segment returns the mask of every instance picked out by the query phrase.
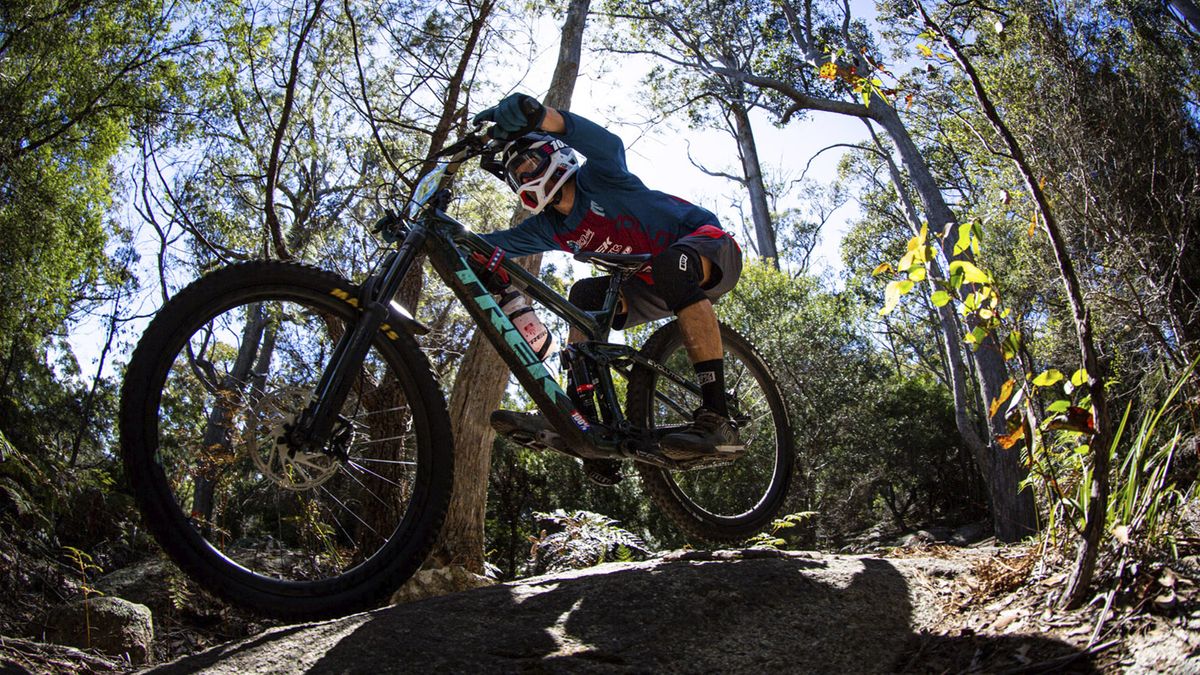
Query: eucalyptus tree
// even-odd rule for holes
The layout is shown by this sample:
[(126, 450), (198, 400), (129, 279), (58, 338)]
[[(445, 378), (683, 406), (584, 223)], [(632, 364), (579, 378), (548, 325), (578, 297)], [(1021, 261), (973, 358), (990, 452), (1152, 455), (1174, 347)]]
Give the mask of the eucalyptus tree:
[[(939, 91), (947, 109), (956, 111), (948, 126), (965, 126), (959, 160), (991, 190), (1004, 196), (997, 223), (1048, 234), (1052, 274), (1060, 279), (1069, 322), (1039, 306), (1025, 316), (1044, 315), (1041, 332), (1060, 321), (1075, 328), (1077, 356), (1022, 352), (1029, 370), (1031, 360), (1078, 362), (1091, 417), (1079, 430), (1093, 451), (1088, 505), (1076, 568), (1065, 598), (1073, 605), (1084, 603), (1105, 526), (1111, 433), (1108, 415), (1109, 371), (1116, 354), (1125, 352), (1122, 381), (1136, 384), (1145, 365), (1162, 359), (1171, 368), (1181, 368), (1195, 350), (1197, 219), (1200, 202), (1196, 120), (1191, 113), (1198, 52), (1155, 3), (1081, 4), (1064, 13), (1037, 1), (986, 5), (945, 5), (928, 11), (916, 2), (910, 8), (909, 37), (918, 30), (959, 69)], [(1027, 406), (1031, 428), (1039, 428), (1040, 407)]]
[[(783, 124), (799, 113), (818, 111), (850, 116), (871, 121), (885, 130), (906, 174), (896, 189), (915, 191), (929, 231), (935, 234), (923, 242), (948, 262), (970, 261), (972, 250), (955, 247), (958, 220), (945, 199), (924, 155), (908, 130), (883, 83), (883, 60), (866, 26), (852, 16), (849, 3), (814, 2), (761, 4), (740, 0), (613, 1), (608, 7), (612, 15), (625, 21), (641, 39), (626, 51), (647, 54), (677, 65), (738, 80), (769, 93), (777, 100), (775, 109)], [(1000, 538), (1011, 541), (1033, 532), (1035, 523), (1032, 494), (1020, 487), (1026, 471), (1018, 456), (1001, 448), (996, 439), (1008, 432), (1002, 413), (984, 413), (982, 426), (960, 415), (959, 433), (972, 449), (989, 488), (995, 530)], [(975, 372), (979, 410), (988, 410), (990, 402), (998, 398), (1007, 376), (999, 344), (985, 334), (969, 362), (964, 355), (956, 320), (948, 306), (940, 309), (943, 349), (952, 368), (952, 394), (959, 410), (971, 410), (967, 365)], [(734, 30), (778, 36), (772, 57), (733, 67), (721, 60), (720, 36)], [(965, 296), (980, 290), (977, 283), (964, 283), (958, 288)], [(933, 277), (919, 277), (907, 268), (901, 272), (933, 283)], [(709, 20), (733, 15), (735, 22)]]

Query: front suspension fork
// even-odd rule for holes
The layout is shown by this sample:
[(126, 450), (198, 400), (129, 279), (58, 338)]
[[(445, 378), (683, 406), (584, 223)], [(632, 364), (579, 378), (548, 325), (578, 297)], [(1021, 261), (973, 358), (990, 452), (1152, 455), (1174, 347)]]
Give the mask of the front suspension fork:
[(417, 224), (410, 231), (399, 248), (391, 254), (380, 275), (370, 277), (364, 285), (360, 300), (362, 310), (352, 328), (339, 339), (308, 404), (290, 434), (291, 448), (302, 447), (310, 451), (320, 451), (326, 447), (340, 410), (360, 370), (367, 353), (381, 326), (389, 315), (389, 304), (398, 291), (401, 283), (424, 246), (429, 232), (423, 224)]

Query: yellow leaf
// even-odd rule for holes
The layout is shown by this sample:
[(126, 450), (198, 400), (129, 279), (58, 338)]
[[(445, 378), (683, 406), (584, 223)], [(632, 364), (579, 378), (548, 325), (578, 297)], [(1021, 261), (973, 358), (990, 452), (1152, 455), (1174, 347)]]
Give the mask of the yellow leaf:
[(970, 262), (958, 260), (959, 261), (952, 261), (949, 266), (952, 274), (957, 270), (961, 270), (964, 276), (964, 280), (969, 283), (979, 283), (981, 284), (990, 283), (991, 280), (989, 275), (978, 268)]
[(1032, 217), (1030, 225), (1028, 229), (1028, 236), (1033, 237), (1036, 231), (1038, 223), (1038, 215), (1036, 211), (1034, 211)]
[(885, 305), (879, 312), (880, 315), (886, 315), (894, 310), (898, 303), (901, 295), (900, 282), (896, 281), (891, 281), (885, 289)]
[(925, 57), (931, 57), (933, 53), (931, 49), (925, 44), (918, 43), (917, 48), (921, 55)]
[(1025, 434), (1023, 425), (1011, 433), (997, 437), (997, 442), (1001, 448), (1006, 450), (1011, 448), (1019, 441), (1023, 438)]
[(992, 402), (989, 408), (989, 416), (994, 417), (1000, 406), (1008, 400), (1011, 395), (1015, 384), (1014, 380), (1010, 378), (1003, 384), (999, 394)]
[(877, 266), (872, 272), (872, 276), (877, 276), (894, 271), (889, 262), (884, 262)]

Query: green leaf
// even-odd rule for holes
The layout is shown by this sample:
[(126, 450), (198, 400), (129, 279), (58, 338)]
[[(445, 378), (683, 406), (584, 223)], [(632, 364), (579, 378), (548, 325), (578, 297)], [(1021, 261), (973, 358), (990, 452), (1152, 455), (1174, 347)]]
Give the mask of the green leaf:
[(1070, 406), (1070, 401), (1066, 399), (1059, 399), (1050, 404), (1047, 408), (1047, 412), (1052, 413), (1064, 413)]
[(932, 303), (937, 307), (941, 307), (945, 305), (950, 301), (951, 297), (949, 293), (942, 290), (940, 290), (933, 293), (931, 297)]
[(1050, 386), (1062, 380), (1065, 377), (1061, 371), (1052, 368), (1043, 372), (1033, 379), (1033, 383), (1035, 386), (1042, 387)]
[(1021, 336), (1019, 331), (1012, 331), (1005, 339), (1002, 344), (1002, 351), (1004, 360), (1009, 360), (1013, 358), (1018, 354)]
[(927, 271), (925, 267), (921, 266), (910, 268), (908, 276), (910, 281), (917, 282), (924, 281), (927, 276)]
[(964, 274), (961, 268), (957, 269), (950, 269), (950, 277), (949, 282), (952, 288), (956, 290), (962, 286), (964, 279)]
[(953, 248), (953, 254), (958, 255), (970, 248), (972, 237), (972, 224), (968, 223), (959, 226), (957, 240)]
[(911, 291), (914, 286), (913, 281), (909, 280), (902, 280), (897, 282), (899, 290), (902, 295), (907, 293)]

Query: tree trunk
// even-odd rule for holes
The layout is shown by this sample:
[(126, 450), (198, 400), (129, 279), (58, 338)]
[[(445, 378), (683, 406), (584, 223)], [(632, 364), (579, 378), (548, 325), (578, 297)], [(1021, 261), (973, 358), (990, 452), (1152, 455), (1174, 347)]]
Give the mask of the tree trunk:
[[(989, 436), (987, 456), (980, 466), (988, 485), (992, 506), (995, 535), (1003, 541), (1016, 541), (1036, 531), (1036, 515), (1032, 492), (1018, 489), (1027, 472), (1020, 460), (1019, 453), (1000, 448), (995, 439), (1007, 432), (1003, 411), (998, 412), (988, 420)], [(919, 150), (893, 108), (877, 96), (871, 100), (871, 117), (883, 126), (895, 143), (915, 189), (921, 198), (931, 233), (952, 234), (957, 221), (943, 198), (935, 180)], [(974, 353), (975, 372), (979, 391), (981, 410), (988, 411), (990, 401), (998, 397), (1003, 384), (1007, 379), (1007, 372), (996, 337), (990, 334)], [(947, 260), (969, 260), (971, 256), (969, 249), (956, 255), (944, 247), (942, 238), (934, 236), (929, 239), (941, 248)], [(964, 287), (964, 292), (971, 292), (973, 288)]]
[[(472, 339), (458, 371), (449, 404), (455, 444), (454, 496), (440, 537), (426, 567), (460, 566), (476, 573), (482, 573), (484, 566), (484, 526), (488, 479), (494, 433), (488, 423), (490, 413), (500, 405), (509, 376), (509, 370), (483, 337), (477, 332)], [(559, 109), (568, 110), (578, 72), (584, 28), (590, 0), (572, 0), (563, 26), (558, 62), (544, 104)], [(541, 255), (522, 259), (522, 266), (534, 272), (540, 269)]]
[[(950, 304), (935, 309), (938, 318), (943, 351), (946, 362), (954, 407), (956, 428), (961, 438), (972, 453), (985, 484), (990, 486), (991, 454), (988, 445), (980, 434), (975, 421), (970, 414), (972, 407), (960, 333), (961, 327)], [(870, 122), (863, 120), (888, 168), (889, 175), (913, 235), (918, 235), (921, 225), (921, 219), (905, 187), (901, 173), (892, 156), (880, 143)], [(927, 283), (932, 291), (937, 290), (934, 280), (943, 276), (939, 261), (935, 258), (931, 262)]]
[(750, 197), (751, 211), (760, 256), (769, 259), (775, 268), (779, 270), (779, 264), (775, 233), (768, 202), (759, 158), (748, 111), (740, 102), (734, 102), (730, 109), (735, 123), (735, 133), (747, 189)]

